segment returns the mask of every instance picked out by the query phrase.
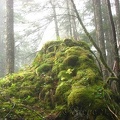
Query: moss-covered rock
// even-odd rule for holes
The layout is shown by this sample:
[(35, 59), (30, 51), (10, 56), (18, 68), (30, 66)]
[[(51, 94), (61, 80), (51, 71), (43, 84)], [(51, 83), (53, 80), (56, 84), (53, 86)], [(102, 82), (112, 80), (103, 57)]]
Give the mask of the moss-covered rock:
[(110, 110), (114, 111), (116, 107), (118, 111), (119, 107), (115, 101), (110, 99), (113, 97), (113, 93), (104, 84), (99, 70), (91, 53), (88, 45), (84, 42), (80, 41), (75, 41), (70, 39), (66, 39), (63, 41), (52, 41), (44, 45), (44, 46), (37, 54), (31, 66), (24, 69), (17, 73), (9, 75), (4, 78), (0, 80), (0, 117), (4, 119), (26, 119), (42, 120), (46, 119), (47, 120), (51, 119), (60, 120), (75, 120), (76, 118), (79, 120), (107, 120), (107, 118), (111, 120), (115, 118)]

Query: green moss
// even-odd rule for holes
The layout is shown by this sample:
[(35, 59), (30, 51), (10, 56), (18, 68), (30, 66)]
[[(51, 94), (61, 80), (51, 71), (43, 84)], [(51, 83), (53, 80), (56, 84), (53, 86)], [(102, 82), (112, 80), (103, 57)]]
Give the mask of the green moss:
[(71, 87), (70, 83), (66, 82), (62, 82), (57, 86), (55, 94), (57, 100), (57, 104), (58, 103), (64, 104), (62, 103), (66, 102), (66, 99), (69, 93), (69, 91)]
[(67, 56), (74, 55), (80, 56), (79, 57), (83, 55), (87, 55), (91, 53), (89, 51), (82, 48), (83, 47), (76, 46), (72, 46), (74, 47), (71, 47), (67, 49), (66, 48), (65, 54), (66, 52)]
[(39, 66), (41, 61), (43, 61), (42, 52), (40, 52), (42, 51), (38, 52), (32, 64), (35, 68)]
[(99, 76), (99, 72), (96, 71), (96, 73), (93, 69), (89, 68), (88, 69), (84, 69), (81, 71), (82, 70), (78, 70), (75, 77), (74, 78), (75, 82), (76, 80), (80, 82), (78, 83), (82, 83), (81, 84), (86, 86), (87, 85), (94, 85), (95, 83), (99, 83), (100, 82), (102, 78), (100, 77)]
[(42, 49), (42, 51), (46, 52), (44, 53), (48, 52), (52, 52), (56, 51), (59, 47), (59, 45), (63, 42), (61, 41), (51, 41), (47, 43), (46, 43)]
[(43, 79), (44, 79), (44, 81), (46, 84), (53, 83), (53, 79), (52, 76), (46, 75), (45, 75)]
[[(119, 99), (114, 99), (114, 95), (109, 89), (109, 87), (104, 87), (101, 75), (93, 57), (92, 56), (89, 46), (85, 43), (81, 41), (77, 41), (68, 39), (63, 40), (65, 41), (52, 41), (48, 43), (39, 51), (34, 60), (32, 65), (27, 67), (23, 69), (19, 72), (15, 74), (8, 75), (4, 78), (0, 80), (0, 114), (2, 118), (9, 113), (7, 119), (28, 119), (43, 120), (43, 116), (50, 119), (54, 118), (59, 120), (64, 119), (75, 119), (71, 116), (76, 116), (77, 112), (81, 120), (91, 118), (91, 115), (95, 119), (104, 119), (98, 115), (100, 115), (109, 116), (113, 116), (111, 112), (108, 110), (107, 105), (109, 105), (112, 110), (119, 111), (119, 105), (115, 102)], [(109, 78), (108, 82), (115, 79)], [(108, 98), (112, 98), (113, 102)], [(15, 107), (13, 106), (15, 103)], [(113, 117), (109, 117), (110, 119)]]
[(36, 100), (35, 98), (29, 95), (24, 99), (24, 104), (31, 104), (29, 105), (34, 104), (35, 104)]
[(65, 45), (71, 47), (75, 45), (75, 43), (70, 39), (65, 39), (64, 41)]
[(30, 87), (28, 91), (28, 89), (21, 89), (19, 92), (19, 96), (20, 98), (24, 98), (27, 97), (27, 96), (32, 94), (32, 90), (31, 92)]
[[(64, 70), (62, 71), (60, 71), (58, 75), (58, 78), (63, 81), (66, 80), (70, 79), (71, 77), (72, 71), (68, 73), (68, 71)], [(68, 70), (70, 70), (69, 68)]]
[(55, 52), (51, 52), (47, 54), (46, 57), (47, 58), (54, 57), (55, 56)]
[(73, 107), (77, 106), (84, 107), (82, 108), (87, 109), (89, 107), (91, 107), (89, 106), (93, 103), (94, 99), (93, 96), (93, 92), (94, 90), (93, 89), (89, 89), (83, 86), (80, 87), (82, 88), (77, 89), (79, 88), (74, 88), (71, 92), (68, 97), (68, 105), (71, 106), (75, 106)]
[(64, 119), (66, 115), (69, 111), (67, 108), (67, 105), (58, 105), (54, 108), (56, 109), (52, 112), (59, 114), (58, 115), (56, 119), (60, 120)]
[(91, 87), (87, 86), (89, 87), (82, 86), (81, 84), (77, 83), (75, 83), (72, 87), (71, 93), (69, 94), (68, 99), (68, 105), (71, 107), (76, 107), (78, 106), (84, 109), (85, 110), (98, 111), (103, 110), (103, 111), (107, 109), (107, 105), (106, 107), (107, 101), (104, 101), (104, 98), (107, 97), (108, 93), (110, 96), (110, 92), (109, 90), (105, 90), (102, 86), (96, 86), (96, 85)]
[(69, 39), (65, 39), (64, 41), (65, 45), (70, 47), (74, 46), (78, 46), (88, 50), (90, 50), (89, 46), (88, 45), (88, 44), (83, 41), (77, 41)]
[(75, 42), (81, 47), (85, 49), (86, 50), (90, 50), (90, 47), (89, 46), (86, 42), (82, 41), (78, 42), (80, 41)]
[(68, 56), (65, 60), (64, 58), (63, 65), (68, 66), (74, 67), (79, 64), (78, 63), (79, 60), (78, 56), (74, 55), (70, 55), (72, 56)]
[(51, 88), (52, 90), (52, 85), (48, 84), (46, 85), (44, 85), (43, 90), (45, 92), (50, 90)]
[(103, 115), (98, 115), (100, 116), (97, 116), (95, 120), (110, 120), (108, 118)]
[(36, 69), (36, 74), (39, 75), (43, 73), (45, 73), (49, 71), (50, 69), (51, 71), (52, 65), (50, 64), (45, 63), (41, 65)]

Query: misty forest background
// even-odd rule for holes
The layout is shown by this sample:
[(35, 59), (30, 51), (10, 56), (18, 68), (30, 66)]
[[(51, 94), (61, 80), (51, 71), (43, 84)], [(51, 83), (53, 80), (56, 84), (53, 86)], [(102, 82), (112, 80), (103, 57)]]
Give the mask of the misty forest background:
[[(120, 44), (120, 7), (119, 0), (0, 0), (0, 79), (0, 109), (1, 119), (22, 119), (33, 118), (36, 120), (59, 120), (63, 119), (68, 120), (76, 120), (80, 119), (89, 120), (120, 120), (120, 64), (119, 60), (120, 52), (119, 54)], [(55, 40), (50, 42), (44, 45), (49, 40)]]
[[(42, 44), (48, 40), (56, 40), (68, 38), (72, 38), (76, 40), (81, 40), (85, 41), (90, 45), (100, 64), (101, 70), (103, 73), (103, 77), (105, 78), (110, 75), (108, 73), (113, 73), (114, 75), (119, 77), (119, 53), (120, 31), (120, 11), (119, 0), (80, 0), (82, 1), (76, 0), (44, 0), (46, 1), (40, 0), (0, 0), (0, 77), (4, 77), (7, 74), (11, 73), (16, 72), (24, 66), (30, 65), (30, 64), (35, 56), (37, 51), (40, 49)], [(90, 39), (94, 40), (92, 43)], [(101, 59), (101, 52), (103, 54)], [(102, 58), (104, 58), (103, 62)], [(99, 56), (100, 53), (100, 57)]]

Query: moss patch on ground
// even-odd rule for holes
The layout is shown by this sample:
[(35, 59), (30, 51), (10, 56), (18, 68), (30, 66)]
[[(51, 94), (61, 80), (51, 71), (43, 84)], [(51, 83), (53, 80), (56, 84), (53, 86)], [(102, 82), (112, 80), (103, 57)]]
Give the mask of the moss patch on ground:
[(46, 44), (37, 54), (31, 66), (26, 68), (22, 70), (17, 73), (9, 75), (4, 78), (0, 80), (0, 117), (4, 119), (23, 119), (28, 120), (26, 119), (43, 120), (84, 120), (100, 120), (105, 119), (114, 120), (114, 116), (108, 108), (108, 105), (114, 111), (115, 107), (119, 108), (116, 103), (114, 106), (108, 98), (112, 96), (112, 92), (108, 88), (104, 88), (104, 84), (99, 70), (91, 53), (88, 45), (82, 41), (76, 41), (68, 39), (62, 41), (53, 41)]

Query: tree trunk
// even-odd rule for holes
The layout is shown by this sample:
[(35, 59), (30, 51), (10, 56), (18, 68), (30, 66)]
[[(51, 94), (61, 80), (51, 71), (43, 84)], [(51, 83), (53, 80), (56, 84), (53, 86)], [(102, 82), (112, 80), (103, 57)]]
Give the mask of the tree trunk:
[[(76, 41), (78, 38), (77, 33), (78, 35), (77, 31), (76, 20), (75, 22), (76, 19), (74, 11), (73, 10), (71, 11), (72, 17), (71, 18), (72, 30), (73, 37)], [(71, 5), (71, 1), (70, 3), (71, 9), (74, 9), (72, 3)]]
[(55, 25), (56, 38), (57, 40), (60, 36), (59, 34), (58, 23), (57, 16), (55, 6), (54, 2), (53, 4), (54, 0), (52, 3), (52, 0), (50, 2), (53, 10), (53, 14)]
[(97, 23), (95, 15), (96, 17), (96, 11), (95, 2), (94, 1), (96, 0), (92, 0), (93, 5), (94, 17), (94, 24), (96, 33), (95, 40), (96, 44), (98, 44), (99, 43), (97, 37)]
[(106, 50), (107, 54), (106, 59), (107, 59), (107, 63), (111, 69), (112, 69), (114, 61), (113, 57), (114, 55), (112, 51), (113, 51), (112, 40), (113, 39), (112, 30), (110, 23), (108, 12), (106, 0), (102, 0), (102, 9), (103, 13), (102, 11), (103, 20), (103, 24), (104, 28), (103, 29), (104, 34), (105, 38), (104, 36), (106, 43)]
[(105, 46), (104, 36), (103, 29), (102, 15), (101, 12), (101, 2), (100, 4), (101, 0), (96, 1), (98, 0), (94, 0), (95, 9), (96, 13), (95, 11), (96, 15), (95, 13), (96, 23), (97, 35), (99, 46), (101, 50), (105, 60), (106, 60)]
[[(75, 19), (76, 18), (72, 17), (72, 21), (73, 33), (73, 38), (76, 40), (78, 40), (77, 35), (77, 29)], [(73, 15), (74, 17), (74, 14)]]
[[(96, 1), (98, 0), (93, 0), (94, 4), (95, 12), (94, 11), (95, 15), (94, 15), (96, 22), (96, 30), (97, 36), (96, 34), (98, 41), (97, 39), (99, 47), (100, 48), (102, 53), (105, 60), (106, 62), (106, 58), (105, 45), (104, 37), (103, 28), (102, 14), (101, 9), (101, 0)], [(107, 76), (107, 72), (105, 68), (104, 67), (103, 65), (102, 68), (104, 78), (108, 77)]]
[(109, 17), (111, 24), (112, 29), (113, 33), (112, 31), (113, 35), (113, 42), (112, 40), (114, 50), (113, 51), (115, 56), (114, 59), (114, 64), (113, 69), (116, 74), (117, 78), (120, 74), (118, 73), (120, 73), (119, 64), (119, 57), (117, 45), (116, 32), (114, 23), (112, 15), (111, 6), (110, 2), (111, 1), (107, 0), (108, 9), (109, 13)]
[(3, 77), (5, 73), (5, 61), (4, 63), (5, 59), (5, 48), (4, 50), (5, 46), (5, 35), (4, 37), (5, 31), (5, 15), (4, 17), (5, 13), (5, 6), (4, 8), (5, 4), (5, 1), (4, 0), (0, 0), (0, 77)]
[(69, 27), (68, 25), (69, 32), (69, 36), (72, 37), (72, 29), (71, 22), (71, 18), (70, 5), (69, 0), (66, 1), (67, 7), (67, 13), (68, 11), (67, 15), (68, 13), (68, 17)]
[(117, 29), (118, 39), (119, 44), (120, 42), (120, 13), (119, 0), (115, 0), (115, 5), (116, 11), (117, 23)]
[(13, 73), (14, 71), (14, 22), (13, 7), (13, 0), (7, 0), (6, 3), (7, 14), (7, 18), (6, 25), (7, 23), (6, 28), (6, 35), (7, 33), (6, 40), (6, 74)]

